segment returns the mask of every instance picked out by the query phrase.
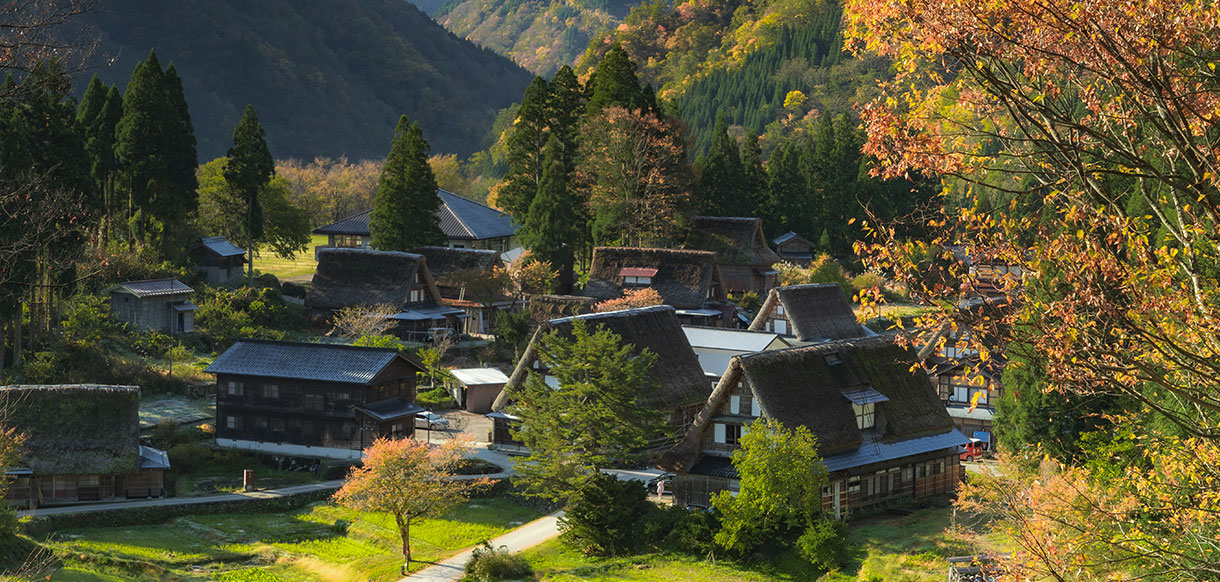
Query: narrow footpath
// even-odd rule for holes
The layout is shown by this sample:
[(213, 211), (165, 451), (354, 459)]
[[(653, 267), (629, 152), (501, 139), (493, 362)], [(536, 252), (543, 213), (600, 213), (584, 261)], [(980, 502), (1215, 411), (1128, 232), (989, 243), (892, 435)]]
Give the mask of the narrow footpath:
[[(489, 544), (498, 549), (503, 545), (510, 552), (515, 553), (538, 545), (559, 535), (558, 518), (564, 514), (561, 510), (519, 527), (492, 540)], [(449, 558), (403, 578), (401, 582), (451, 582), (463, 578), (465, 565), (476, 546), (472, 546)]]
[(132, 500), (65, 506), (42, 507), (32, 510), (26, 509), (17, 512), (19, 517), (34, 517), (48, 515), (132, 509), (146, 507), (197, 505), (225, 502), (278, 498), (326, 490), (336, 490), (343, 484), (343, 480), (331, 480), (321, 482), (260, 491), (228, 493), (195, 497), (181, 497)]

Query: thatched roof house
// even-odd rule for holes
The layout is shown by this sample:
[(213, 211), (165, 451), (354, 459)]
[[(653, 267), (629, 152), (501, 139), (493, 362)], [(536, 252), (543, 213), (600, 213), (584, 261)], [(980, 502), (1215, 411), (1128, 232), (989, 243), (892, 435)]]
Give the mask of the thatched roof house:
[(462, 274), (472, 272), (490, 273), (498, 266), (502, 266), (498, 253), (490, 250), (454, 248), (435, 246), (422, 246), (415, 249), (416, 253), (424, 257), (442, 298), (449, 299), (464, 298)]
[(626, 289), (652, 287), (662, 296), (664, 304), (685, 310), (701, 310), (711, 301), (724, 299), (724, 292), (715, 254), (705, 251), (628, 247), (598, 247), (594, 249), (588, 282), (581, 294), (602, 301), (621, 297)]
[(638, 352), (647, 349), (657, 354), (657, 362), (648, 373), (659, 385), (658, 390), (641, 398), (642, 404), (671, 412), (670, 423), (683, 424), (693, 419), (694, 412), (706, 399), (710, 389), (696, 356), (689, 344), (672, 307), (663, 305), (550, 320), (537, 330), (505, 386), (493, 405), (495, 410), (503, 410), (539, 359), (538, 346), (542, 335), (553, 331), (562, 334), (569, 334), (573, 320), (582, 320), (594, 328), (604, 328), (620, 336), (622, 344), (632, 344)]
[(752, 291), (762, 294), (774, 286), (776, 273), (772, 266), (782, 260), (767, 244), (763, 231), (761, 218), (752, 217), (723, 217), (697, 216), (692, 219), (692, 226), (686, 242), (686, 248), (715, 252), (727, 291), (737, 293)]
[(873, 333), (858, 323), (853, 310), (837, 283), (822, 283), (781, 287), (772, 289), (750, 326), (749, 330), (764, 330), (795, 338), (803, 342), (813, 342), (864, 337)]
[(542, 324), (551, 320), (591, 313), (594, 305), (599, 300), (590, 297), (575, 295), (540, 295), (531, 297), (529, 305), (533, 321), (537, 324)]
[[(139, 388), (132, 386), (78, 385), (15, 385), (0, 387), (1, 424), (24, 435), (25, 440), (21, 448), (20, 468), (7, 468), (8, 475), (20, 477), (9, 496), (11, 502), (40, 504), (127, 498), (130, 487), (138, 490), (138, 496), (163, 496), (161, 472), (169, 467), (163, 452), (139, 445)], [(79, 486), (91, 488), (78, 491)]]
[[(892, 334), (831, 342), (810, 346), (763, 352), (735, 357), (682, 442), (666, 453), (662, 463), (666, 468), (702, 476), (694, 481), (707, 485), (706, 476), (729, 480), (737, 478), (728, 461), (743, 428), (757, 417), (773, 417), (789, 427), (804, 426), (817, 438), (818, 452), (835, 480), (879, 473), (884, 475), (933, 458), (941, 470), (930, 469), (934, 477), (945, 473), (945, 462), (955, 465), (957, 448), (968, 440), (957, 431), (923, 371), (911, 367), (916, 354), (896, 344)], [(855, 506), (913, 492), (902, 487), (900, 476), (896, 485), (892, 478), (879, 492), (834, 501)], [(936, 491), (955, 485), (954, 479), (937, 480)], [(930, 494), (933, 488), (927, 487), (913, 494)]]

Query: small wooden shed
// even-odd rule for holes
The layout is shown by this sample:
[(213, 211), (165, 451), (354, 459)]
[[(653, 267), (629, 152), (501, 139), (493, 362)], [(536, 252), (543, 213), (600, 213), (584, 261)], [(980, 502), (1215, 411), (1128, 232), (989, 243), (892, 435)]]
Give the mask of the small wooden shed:
[(233, 244), (223, 236), (203, 237), (199, 244), (192, 248), (188, 253), (195, 265), (195, 270), (203, 276), (204, 280), (213, 285), (222, 285), (242, 277), (243, 266), (246, 262), (245, 256), (246, 251)]
[(187, 333), (193, 331), (193, 317), (197, 307), (188, 298), (194, 292), (192, 288), (174, 278), (125, 282), (110, 289), (110, 311), (112, 318), (130, 324), (134, 329), (144, 331), (167, 331), (173, 333)]
[(455, 381), (453, 392), (454, 398), (464, 410), (476, 413), (487, 413), (492, 411), (492, 405), (509, 379), (507, 375), (495, 368), (471, 368), (449, 370)]

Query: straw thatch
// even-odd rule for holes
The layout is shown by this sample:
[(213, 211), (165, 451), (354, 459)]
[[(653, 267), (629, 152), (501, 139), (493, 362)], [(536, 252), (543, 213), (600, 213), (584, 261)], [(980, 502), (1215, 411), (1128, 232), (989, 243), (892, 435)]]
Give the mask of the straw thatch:
[(769, 269), (772, 265), (781, 261), (780, 257), (767, 245), (763, 232), (761, 219), (754, 217), (725, 217), (697, 216), (692, 219), (692, 226), (686, 242), (686, 248), (715, 252), (720, 265), (746, 265)]
[(953, 423), (925, 373), (911, 367), (915, 353), (895, 343), (893, 332), (878, 336), (829, 342), (812, 346), (762, 352), (734, 357), (723, 380), (717, 385), (693, 428), (679, 444), (667, 454), (663, 463), (669, 467), (690, 468), (699, 457), (702, 435), (711, 424), (710, 418), (729, 396), (738, 379), (744, 377), (765, 416), (776, 418), (787, 426), (805, 426), (817, 437), (820, 455), (824, 457), (855, 450), (863, 443), (851, 403), (842, 393), (853, 389), (872, 388), (890, 400), (876, 404), (876, 432), (883, 443), (943, 433), (953, 429)]
[(529, 307), (533, 320), (540, 324), (555, 319), (580, 315), (591, 313), (594, 305), (598, 300), (591, 297), (567, 295), (539, 295), (530, 298)]
[(378, 251), (363, 249), (329, 248), (319, 251), (317, 268), (305, 301), (307, 306), (316, 310), (334, 310), (351, 307), (385, 304), (402, 307), (408, 304), (410, 291), (415, 282), (417, 272), (427, 289), (427, 302), (440, 304), (440, 296), (423, 256), (395, 251)]
[(780, 287), (772, 290), (750, 326), (750, 330), (762, 330), (772, 317), (776, 306), (783, 305), (784, 315), (791, 325), (793, 334), (801, 341), (834, 340), (863, 337), (866, 333), (858, 322), (851, 306), (837, 283), (823, 283)]
[(708, 384), (698, 361), (683, 332), (672, 307), (668, 306), (648, 307), (551, 320), (538, 329), (501, 394), (492, 407), (500, 411), (511, 400), (512, 394), (523, 382), (538, 357), (537, 346), (543, 334), (554, 331), (562, 335), (570, 334), (572, 322), (577, 319), (584, 320), (592, 329), (603, 328), (620, 336), (622, 344), (633, 344), (637, 353), (647, 348), (657, 355), (657, 361), (648, 374), (659, 384), (658, 390), (641, 398), (642, 404), (661, 409), (669, 409), (696, 403), (707, 399)]
[(416, 253), (422, 255), (442, 297), (448, 299), (456, 299), (461, 295), (462, 275), (468, 272), (477, 271), (490, 273), (501, 264), (498, 252), (492, 250), (474, 249), (464, 249), (434, 246), (421, 246), (416, 249)]
[(138, 430), (139, 388), (130, 386), (69, 385), (18, 385), (0, 387), (0, 424), (13, 428), (25, 435), (22, 464), (40, 475), (130, 474), (138, 470), (139, 448)]
[(651, 287), (660, 294), (665, 304), (681, 309), (702, 309), (710, 298), (723, 299), (723, 288), (715, 254), (705, 251), (626, 247), (598, 247), (594, 249), (588, 282), (584, 288), (583, 295), (602, 301), (622, 297), (624, 289), (624, 279), (619, 274), (623, 268), (657, 269), (657, 273), (651, 278)]

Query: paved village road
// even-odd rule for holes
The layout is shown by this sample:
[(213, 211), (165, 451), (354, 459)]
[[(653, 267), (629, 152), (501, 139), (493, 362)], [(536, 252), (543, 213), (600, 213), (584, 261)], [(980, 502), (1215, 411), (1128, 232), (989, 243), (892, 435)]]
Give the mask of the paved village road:
[[(497, 549), (503, 546), (514, 553), (536, 546), (559, 535), (558, 519), (564, 514), (561, 510), (529, 523), (491, 540), (490, 544)], [(473, 546), (464, 550), (456, 555), (406, 577), (400, 582), (451, 582), (463, 578), (465, 565), (474, 550)]]
[(332, 480), (321, 482), (275, 489), (259, 491), (229, 493), (196, 497), (182, 497), (136, 500), (55, 507), (44, 507), (31, 510), (17, 511), (20, 517), (75, 513), (81, 513), (162, 506), (197, 505), (224, 502), (276, 498), (326, 490), (337, 490), (342, 484), (343, 480)]

